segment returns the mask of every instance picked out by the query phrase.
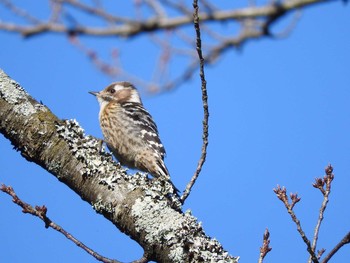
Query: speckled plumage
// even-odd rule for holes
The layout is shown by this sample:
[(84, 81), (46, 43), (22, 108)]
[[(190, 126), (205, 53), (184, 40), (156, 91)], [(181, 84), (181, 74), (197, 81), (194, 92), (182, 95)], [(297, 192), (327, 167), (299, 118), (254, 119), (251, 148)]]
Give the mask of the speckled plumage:
[(89, 92), (96, 96), (100, 104), (100, 112), (99, 116), (100, 124), (105, 141), (108, 147), (121, 164), (133, 168), (150, 173), (152, 176), (165, 179), (171, 183), (169, 173), (164, 163), (165, 151), (164, 147), (160, 140), (157, 127), (152, 117), (144, 107), (136, 88), (131, 84), (127, 82), (117, 82), (110, 85), (105, 89), (100, 92)]

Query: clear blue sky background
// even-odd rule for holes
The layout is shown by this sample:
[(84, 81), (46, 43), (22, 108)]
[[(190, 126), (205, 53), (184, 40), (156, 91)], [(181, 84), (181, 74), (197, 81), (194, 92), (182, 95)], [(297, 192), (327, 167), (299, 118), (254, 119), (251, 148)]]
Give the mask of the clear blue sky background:
[[(207, 234), (218, 239), (230, 254), (240, 256), (243, 263), (257, 262), (264, 229), (270, 229), (272, 250), (264, 262), (306, 262), (308, 255), (305, 247), (282, 203), (276, 197), (272, 190), (278, 184), (287, 187), (288, 192), (297, 192), (303, 200), (294, 208), (309, 238), (312, 236), (322, 198), (321, 193), (311, 187), (314, 178), (324, 176), (324, 167), (330, 163), (334, 166), (335, 177), (329, 204), (319, 237), (319, 247), (329, 251), (350, 229), (350, 175), (350, 8), (341, 2), (307, 8), (290, 38), (282, 40), (264, 40), (249, 42), (241, 52), (231, 51), (215, 66), (206, 68), (210, 108), (210, 134), (208, 154), (202, 173), (185, 206), (201, 221)], [(25, 40), (15, 34), (1, 32), (0, 68), (16, 80), (35, 98), (42, 101), (60, 118), (67, 119), (75, 118), (90, 135), (102, 137), (98, 122), (98, 103), (87, 91), (101, 89), (114, 80), (97, 71), (84, 55), (70, 45), (63, 35), (48, 34)], [(47, 205), (49, 217), (87, 245), (105, 256), (123, 261), (132, 261), (142, 256), (142, 248), (119, 231), (57, 179), (36, 165), (25, 161), (4, 137), (0, 135), (0, 182), (13, 186), (18, 195), (32, 205)], [(194, 172), (200, 154), (202, 113), (198, 75), (190, 81), (171, 92), (155, 96), (144, 95), (144, 103), (157, 122), (163, 142), (167, 150), (166, 162), (176, 185), (182, 190)], [(0, 219), (0, 262), (97, 262), (54, 230), (44, 228), (43, 223), (34, 217), (22, 214), (21, 209), (12, 203), (9, 196), (0, 193), (1, 214)], [(153, 72), (148, 69), (154, 62), (153, 51), (148, 51), (147, 38), (121, 42), (111, 38), (97, 39), (81, 38), (104, 55), (103, 49), (116, 45), (128, 56), (127, 67), (146, 79)], [(332, 262), (349, 262), (350, 246), (346, 246), (337, 254)], [(38, 15), (44, 15), (46, 9), (37, 2), (31, 4)], [(0, 8), (0, 17), (7, 18), (6, 13)], [(182, 64), (174, 64), (174, 69), (183, 68)]]

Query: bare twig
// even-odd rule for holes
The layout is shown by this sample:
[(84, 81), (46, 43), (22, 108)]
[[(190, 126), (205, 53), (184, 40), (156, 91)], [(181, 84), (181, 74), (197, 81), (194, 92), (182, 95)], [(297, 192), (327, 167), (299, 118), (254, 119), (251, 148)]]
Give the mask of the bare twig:
[(158, 17), (164, 18), (168, 16), (167, 15), (166, 12), (164, 8), (158, 1), (154, 0), (144, 0), (144, 3), (150, 7)]
[[(317, 223), (314, 231), (314, 235), (311, 249), (315, 252), (316, 248), (320, 227), (324, 217), (324, 213), (328, 203), (329, 199), (329, 195), (331, 191), (331, 184), (334, 178), (333, 171), (333, 167), (330, 165), (328, 165), (325, 170), (326, 174), (323, 178), (316, 178), (314, 183), (313, 186), (314, 187), (320, 190), (323, 195), (324, 198), (319, 211), (319, 215)], [(310, 263), (312, 262), (312, 260), (311, 255), (308, 261)]]
[(161, 0), (161, 2), (170, 7), (182, 13), (190, 16), (191, 14), (192, 16), (192, 11), (186, 7), (183, 1), (177, 1)]
[(97, 52), (95, 50), (91, 49), (86, 46), (80, 41), (79, 37), (73, 34), (72, 34), (69, 39), (71, 44), (73, 45), (87, 56), (95, 65), (101, 71), (105, 74), (111, 76), (115, 76), (119, 75), (122, 71), (122, 68), (113, 66), (113, 65), (106, 63), (99, 57)]
[(320, 261), (320, 259), (324, 253), (325, 251), (325, 250), (323, 247), (322, 249), (317, 251), (317, 257)]
[(350, 232), (348, 232), (343, 238), (331, 251), (322, 261), (322, 263), (327, 263), (338, 250), (343, 246), (350, 243)]
[(204, 8), (206, 10), (210, 13), (215, 11), (219, 9), (215, 7), (214, 4), (206, 0), (202, 0), (200, 1)]
[(28, 13), (26, 10), (20, 8), (14, 4), (13, 5), (12, 1), (6, 0), (0, 0), (0, 4), (4, 5), (4, 6), (14, 14), (17, 16), (22, 18), (26, 20), (30, 23), (37, 24), (41, 23), (41, 21), (37, 18)]
[[(245, 31), (236, 37), (226, 39), (226, 40), (219, 43), (219, 44), (208, 51), (204, 58), (204, 64), (213, 64), (219, 57), (221, 55), (232, 47), (239, 47), (249, 40), (252, 39), (256, 39), (262, 36), (264, 34), (259, 31), (254, 31)], [(198, 68), (198, 63), (194, 60), (189, 63), (181, 75), (175, 78), (169, 82), (164, 84), (163, 88), (164, 92), (170, 90), (180, 85), (191, 78), (194, 73)]]
[(131, 23), (134, 21), (133, 20), (123, 17), (116, 16), (101, 9), (100, 5), (95, 6), (93, 7), (86, 4), (82, 2), (74, 0), (54, 0), (56, 1), (63, 4), (67, 4), (72, 6), (76, 8), (89, 14), (94, 15), (109, 22), (118, 23)]
[(296, 224), (297, 228), (297, 230), (307, 247), (307, 251), (308, 251), (312, 259), (313, 263), (317, 263), (319, 262), (317, 257), (314, 251), (312, 250), (311, 243), (307, 237), (301, 226), (301, 224), (294, 212), (293, 209), (296, 203), (297, 203), (302, 199), (297, 196), (297, 194), (290, 194), (291, 200), (292, 201), (290, 204), (286, 193), (286, 189), (285, 187), (281, 188), (280, 186), (276, 186), (278, 187), (273, 189), (279, 199), (283, 202), (294, 223)]
[(259, 258), (258, 263), (262, 263), (265, 257), (272, 249), (269, 245), (270, 243), (270, 234), (267, 228), (266, 229), (263, 236), (263, 244), (261, 248), (260, 246), (260, 254)]
[(181, 197), (182, 204), (189, 195), (191, 190), (199, 175), (206, 158), (208, 142), (208, 121), (209, 117), (208, 100), (206, 84), (205, 76), (204, 71), (204, 59), (202, 54), (201, 43), (201, 39), (199, 22), (198, 9), (198, 0), (193, 0), (194, 14), (194, 25), (196, 33), (196, 47), (198, 55), (200, 62), (200, 74), (201, 82), (202, 98), (204, 115), (203, 124), (203, 142), (201, 156), (198, 163), (195, 173), (186, 187), (184, 193)]
[(60, 2), (56, 0), (50, 0), (51, 14), (49, 20), (50, 23), (58, 23), (62, 12), (62, 6), (61, 2)]
[[(40, 206), (35, 206), (35, 208), (21, 200), (16, 194), (14, 190), (11, 186), (7, 186), (2, 184), (0, 188), (1, 191), (9, 195), (13, 198), (12, 201), (23, 209), (22, 212), (24, 213), (28, 213), (41, 219), (45, 224), (45, 229), (50, 227), (64, 235), (68, 239), (84, 250), (96, 259), (102, 262), (107, 263), (121, 263), (120, 261), (109, 259), (99, 254), (87, 246), (77, 239), (71, 234), (55, 223), (49, 218), (48, 218), (46, 214), (48, 209), (44, 206), (46, 205)], [(136, 263), (144, 263), (148, 262), (147, 256), (145, 255), (140, 259), (132, 262)]]
[(285, 38), (289, 36), (296, 26), (300, 19), (302, 15), (302, 9), (297, 9), (294, 14), (290, 23), (283, 31), (276, 33), (273, 34), (273, 37), (276, 38)]

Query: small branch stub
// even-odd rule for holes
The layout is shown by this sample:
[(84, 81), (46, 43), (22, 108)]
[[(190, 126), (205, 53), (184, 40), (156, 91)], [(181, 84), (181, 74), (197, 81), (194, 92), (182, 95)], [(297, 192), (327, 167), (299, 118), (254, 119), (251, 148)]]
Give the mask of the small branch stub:
[(263, 244), (261, 248), (260, 246), (260, 254), (259, 258), (258, 263), (262, 263), (263, 261), (266, 256), (272, 249), (269, 245), (270, 243), (270, 234), (268, 229), (266, 227), (266, 229), (263, 236)]

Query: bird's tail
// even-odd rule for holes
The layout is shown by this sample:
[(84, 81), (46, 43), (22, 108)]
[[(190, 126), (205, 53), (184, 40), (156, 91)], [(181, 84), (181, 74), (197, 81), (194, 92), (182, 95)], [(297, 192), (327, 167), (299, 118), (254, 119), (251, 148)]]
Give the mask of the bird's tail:
[(178, 193), (180, 192), (171, 180), (170, 177), (170, 175), (163, 161), (159, 161), (158, 164), (159, 164), (158, 167), (159, 167), (157, 176), (161, 178), (164, 178), (167, 182), (171, 184), (174, 190), (174, 195), (175, 193), (178, 197), (179, 196)]

